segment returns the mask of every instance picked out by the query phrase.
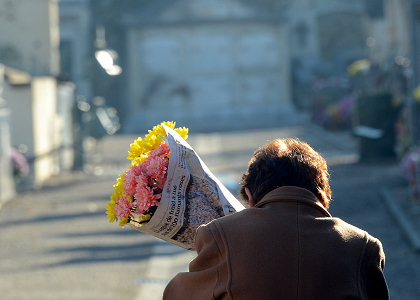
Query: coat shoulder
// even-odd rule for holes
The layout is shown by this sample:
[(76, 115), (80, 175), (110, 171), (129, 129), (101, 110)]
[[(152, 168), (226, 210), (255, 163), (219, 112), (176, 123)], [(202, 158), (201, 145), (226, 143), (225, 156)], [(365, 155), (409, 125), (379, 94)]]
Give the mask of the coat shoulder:
[(374, 239), (369, 233), (362, 229), (346, 222), (343, 220), (339, 218), (334, 217), (329, 219), (334, 223), (334, 229), (344, 237), (362, 239), (367, 241), (369, 239)]
[(248, 208), (236, 213), (218, 218), (204, 225), (205, 226), (210, 229), (217, 227), (222, 228), (233, 228), (242, 227), (250, 223), (250, 220), (254, 220), (263, 217), (262, 210), (257, 208)]

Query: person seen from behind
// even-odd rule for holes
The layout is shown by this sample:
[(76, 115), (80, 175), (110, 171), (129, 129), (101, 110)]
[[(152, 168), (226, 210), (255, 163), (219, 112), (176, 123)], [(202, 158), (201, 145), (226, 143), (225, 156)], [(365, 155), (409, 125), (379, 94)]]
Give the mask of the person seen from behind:
[(317, 299), (322, 300), (335, 299), (389, 299), (387, 286), (383, 272), (385, 261), (385, 256), (381, 242), (370, 234), (331, 215), (328, 211), (331, 198), (328, 169), (325, 159), (306, 143), (295, 139), (275, 139), (256, 150), (241, 181), (240, 193), (244, 201), (249, 204), (249, 208), (237, 213), (217, 219), (198, 228), (196, 238), (197, 257), (189, 263), (189, 272), (180, 273), (173, 278), (166, 287), (163, 298), (167, 300), (190, 299), (195, 300), (218, 299), (253, 300), (288, 299)]

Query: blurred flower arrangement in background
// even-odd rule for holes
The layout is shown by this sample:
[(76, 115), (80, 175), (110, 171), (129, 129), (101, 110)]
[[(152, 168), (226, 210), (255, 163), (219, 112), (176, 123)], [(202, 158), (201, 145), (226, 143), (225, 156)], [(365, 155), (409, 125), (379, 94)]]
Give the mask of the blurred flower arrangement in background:
[(352, 116), (354, 104), (354, 100), (351, 91), (351, 81), (345, 76), (340, 76), (338, 77), (333, 77), (321, 78), (314, 81), (312, 85), (312, 113), (311, 117), (313, 122), (327, 129), (333, 130), (348, 129), (351, 127), (352, 121)]
[(23, 178), (29, 175), (30, 171), (30, 169), (29, 164), (25, 156), (18, 148), (12, 147), (10, 153), (10, 155), (12, 163), (13, 174), (16, 182), (20, 181)]
[(417, 148), (410, 151), (403, 156), (401, 160), (400, 165), (404, 177), (408, 180), (410, 188), (411, 200), (413, 204), (420, 204), (420, 177), (419, 179), (420, 171), (420, 148)]

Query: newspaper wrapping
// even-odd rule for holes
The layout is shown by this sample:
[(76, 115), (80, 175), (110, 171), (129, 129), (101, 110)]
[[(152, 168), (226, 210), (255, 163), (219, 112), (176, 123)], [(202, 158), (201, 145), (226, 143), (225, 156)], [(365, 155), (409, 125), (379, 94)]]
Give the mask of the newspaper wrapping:
[(245, 208), (212, 173), (193, 149), (180, 135), (170, 128), (164, 125), (167, 134), (166, 141), (170, 148), (170, 155), (167, 176), (159, 206), (148, 223), (141, 225), (137, 222), (141, 216), (134, 214), (133, 220), (128, 224), (133, 228), (189, 250), (194, 250), (195, 232), (199, 226), (222, 216), (232, 214)]

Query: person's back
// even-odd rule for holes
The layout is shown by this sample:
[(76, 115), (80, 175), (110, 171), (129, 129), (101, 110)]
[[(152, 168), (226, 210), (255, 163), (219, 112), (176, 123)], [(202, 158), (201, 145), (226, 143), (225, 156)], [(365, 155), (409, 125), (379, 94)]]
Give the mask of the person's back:
[[(222, 253), (220, 257), (226, 257), (226, 269), (218, 273), (230, 274), (221, 280), (229, 284), (228, 288), (234, 299), (365, 299), (366, 295), (374, 299), (387, 299), (387, 291), (382, 272), (384, 257), (370, 257), (370, 252), (378, 253), (379, 242), (363, 231), (336, 218), (332, 218), (324, 208), (310, 199), (311, 195), (309, 191), (293, 187), (283, 187), (271, 192), (258, 203), (257, 207), (248, 209), (234, 215), (216, 220), (206, 226), (206, 230), (211, 232)], [(362, 274), (367, 267), (373, 272), (377, 270), (376, 274)], [(377, 281), (373, 286), (366, 280)]]
[(217, 219), (199, 228), (196, 237), (196, 248), (198, 255), (190, 264), (188, 272), (178, 274), (167, 286), (164, 293), (164, 299), (191, 299), (195, 300), (214, 299), (266, 300), (273, 299), (318, 299), (322, 300), (335, 299), (388, 299), (388, 290), (383, 274), (385, 258), (381, 243), (364, 231), (331, 216), (327, 210), (331, 199), (331, 191), (329, 185), (329, 176), (325, 160), (307, 144), (293, 139), (279, 140), (267, 144), (256, 151), (242, 179), (240, 192), (243, 198), (251, 207), (235, 214)]

